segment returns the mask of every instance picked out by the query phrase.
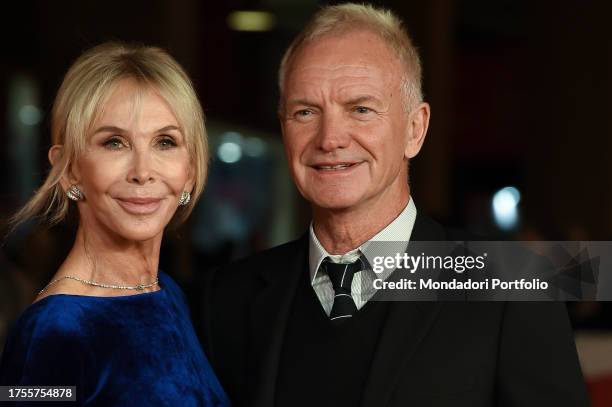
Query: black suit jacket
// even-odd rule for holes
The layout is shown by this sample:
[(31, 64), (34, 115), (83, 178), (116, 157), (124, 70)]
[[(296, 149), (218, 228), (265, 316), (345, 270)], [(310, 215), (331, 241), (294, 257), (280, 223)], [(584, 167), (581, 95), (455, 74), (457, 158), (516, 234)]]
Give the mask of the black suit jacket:
[[(362, 391), (362, 407), (429, 406), (477, 407), (486, 406), (585, 406), (589, 403), (575, 348), (571, 326), (564, 303), (478, 302), (392, 302), (371, 365), (366, 386), (352, 391)], [(235, 406), (274, 407), (275, 387), (286, 325), (299, 277), (308, 271), (308, 235), (299, 239), (260, 253), (212, 273), (207, 283), (204, 342), (207, 353), (216, 373)], [(416, 219), (411, 239), (417, 241), (460, 240), (431, 219), (419, 214)], [(325, 395), (321, 394), (321, 406), (325, 406)]]

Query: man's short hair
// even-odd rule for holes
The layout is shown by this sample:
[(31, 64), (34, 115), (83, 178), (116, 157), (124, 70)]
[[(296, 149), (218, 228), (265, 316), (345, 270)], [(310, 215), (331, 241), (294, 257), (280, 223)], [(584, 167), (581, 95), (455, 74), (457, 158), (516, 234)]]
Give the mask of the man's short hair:
[(369, 31), (379, 36), (398, 57), (404, 68), (405, 75), (402, 81), (402, 92), (404, 97), (406, 110), (410, 110), (423, 100), (422, 87), (422, 71), (420, 57), (400, 18), (389, 10), (365, 4), (346, 3), (341, 5), (327, 6), (316, 13), (302, 31), (293, 41), (286, 51), (282, 59), (279, 71), (279, 85), (281, 101), (280, 110), (284, 110), (284, 88), (287, 70), (292, 59), (301, 47), (325, 35), (340, 35), (352, 31)]

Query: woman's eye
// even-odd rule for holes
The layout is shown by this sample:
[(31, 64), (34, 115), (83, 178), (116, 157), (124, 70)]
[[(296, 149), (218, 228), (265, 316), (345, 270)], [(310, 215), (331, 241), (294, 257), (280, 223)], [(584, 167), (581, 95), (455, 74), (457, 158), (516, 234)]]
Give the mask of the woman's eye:
[(159, 139), (158, 144), (162, 149), (167, 149), (172, 148), (177, 146), (177, 145), (174, 139), (170, 137), (164, 137)]
[(116, 137), (114, 137), (105, 141), (103, 145), (108, 149), (113, 150), (118, 150), (124, 148), (125, 146), (124, 142), (120, 139)]

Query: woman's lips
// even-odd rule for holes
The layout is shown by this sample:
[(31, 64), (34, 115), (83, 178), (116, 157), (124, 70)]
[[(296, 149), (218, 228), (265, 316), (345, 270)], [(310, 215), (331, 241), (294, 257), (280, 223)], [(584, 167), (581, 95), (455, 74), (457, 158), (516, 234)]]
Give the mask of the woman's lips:
[(121, 207), (127, 212), (131, 214), (138, 215), (146, 215), (154, 213), (160, 207), (162, 199), (158, 198), (116, 198), (116, 200)]

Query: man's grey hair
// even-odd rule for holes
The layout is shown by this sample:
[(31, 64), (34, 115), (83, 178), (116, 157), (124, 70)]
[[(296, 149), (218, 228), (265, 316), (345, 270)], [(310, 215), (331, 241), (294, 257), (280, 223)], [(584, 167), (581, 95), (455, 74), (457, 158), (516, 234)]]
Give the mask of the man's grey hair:
[(352, 31), (371, 31), (380, 37), (398, 57), (404, 68), (404, 76), (401, 87), (406, 110), (409, 111), (419, 103), (423, 101), (422, 86), (422, 71), (420, 57), (400, 18), (388, 10), (365, 4), (346, 3), (344, 4), (325, 7), (315, 14), (299, 35), (295, 38), (286, 51), (282, 59), (279, 71), (280, 111), (284, 111), (284, 88), (287, 72), (292, 59), (301, 47), (325, 35), (340, 35)]

